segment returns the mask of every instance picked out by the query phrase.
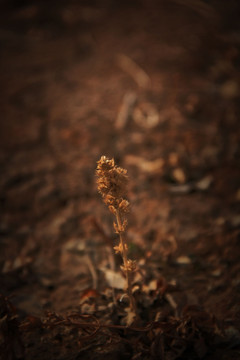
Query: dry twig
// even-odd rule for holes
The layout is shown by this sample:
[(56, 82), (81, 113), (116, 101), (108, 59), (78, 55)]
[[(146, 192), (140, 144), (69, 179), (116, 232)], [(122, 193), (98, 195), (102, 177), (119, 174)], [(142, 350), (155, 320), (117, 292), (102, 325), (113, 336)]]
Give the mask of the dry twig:
[(118, 63), (122, 70), (129, 74), (135, 81), (138, 85), (139, 87), (144, 88), (148, 88), (151, 82), (149, 77), (143, 69), (130, 58), (124, 54), (120, 54), (117, 59)]

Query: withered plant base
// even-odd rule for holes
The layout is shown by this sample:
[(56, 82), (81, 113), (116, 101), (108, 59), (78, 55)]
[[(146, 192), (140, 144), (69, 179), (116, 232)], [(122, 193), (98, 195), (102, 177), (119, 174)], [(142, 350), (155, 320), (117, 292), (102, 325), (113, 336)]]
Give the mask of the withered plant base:
[(129, 202), (125, 199), (128, 181), (127, 170), (124, 169), (115, 165), (114, 159), (109, 159), (103, 155), (97, 163), (97, 168), (96, 173), (98, 177), (97, 179), (98, 189), (103, 198), (103, 200), (111, 212), (115, 215), (116, 223), (114, 221), (114, 227), (116, 232), (119, 236), (119, 244), (114, 247), (115, 252), (121, 254), (123, 260), (123, 264), (121, 267), (126, 276), (127, 282), (127, 294), (129, 299), (131, 311), (136, 313), (136, 307), (134, 298), (132, 292), (132, 281), (133, 273), (136, 269), (136, 265), (135, 261), (130, 260), (127, 255), (128, 251), (128, 247), (126, 241), (126, 231), (127, 221), (126, 216), (129, 211)]

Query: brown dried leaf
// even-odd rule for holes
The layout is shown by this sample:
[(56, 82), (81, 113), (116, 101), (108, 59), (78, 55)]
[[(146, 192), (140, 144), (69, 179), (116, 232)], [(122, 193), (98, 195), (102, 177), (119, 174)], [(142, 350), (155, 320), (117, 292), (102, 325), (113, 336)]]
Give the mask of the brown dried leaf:
[(80, 298), (80, 304), (82, 304), (88, 302), (91, 298), (95, 298), (99, 296), (98, 292), (94, 289), (89, 289), (85, 290), (82, 294)]
[(126, 279), (122, 276), (120, 272), (117, 272), (110, 269), (105, 268), (101, 268), (102, 271), (104, 272), (106, 280), (109, 286), (114, 288), (116, 289), (120, 289), (122, 290), (126, 288)]
[(122, 324), (126, 325), (127, 326), (131, 326), (133, 323), (136, 317), (136, 313), (130, 310), (132, 309), (129, 308), (125, 308), (126, 313), (127, 312), (126, 316), (122, 319)]

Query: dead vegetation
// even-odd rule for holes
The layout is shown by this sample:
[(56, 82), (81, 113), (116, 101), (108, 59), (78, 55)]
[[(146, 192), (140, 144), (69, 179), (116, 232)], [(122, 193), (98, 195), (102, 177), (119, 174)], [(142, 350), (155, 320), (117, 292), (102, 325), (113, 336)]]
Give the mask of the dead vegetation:
[[(34, 1), (4, 1), (0, 4), (1, 81), (0, 172), (0, 360), (7, 360), (148, 359), (175, 360), (238, 360), (240, 352), (240, 267), (239, 263), (240, 217), (239, 159), (240, 155), (239, 108), (239, 4), (235, 1), (172, 0), (130, 1), (101, 0), (77, 2), (73, 0)], [(102, 158), (98, 164), (99, 189), (112, 213), (99, 201), (94, 173), (97, 161), (102, 154), (108, 154), (110, 159)]]

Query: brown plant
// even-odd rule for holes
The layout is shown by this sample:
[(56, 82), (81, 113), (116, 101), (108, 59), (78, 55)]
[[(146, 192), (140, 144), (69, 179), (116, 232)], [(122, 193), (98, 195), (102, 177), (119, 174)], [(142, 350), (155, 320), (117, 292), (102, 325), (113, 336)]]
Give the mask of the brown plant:
[(126, 234), (127, 220), (126, 216), (129, 211), (130, 205), (128, 201), (125, 197), (126, 196), (128, 179), (127, 170), (124, 169), (115, 165), (114, 159), (109, 159), (103, 155), (97, 163), (97, 169), (96, 169), (98, 189), (103, 198), (103, 200), (111, 212), (115, 215), (116, 223), (114, 221), (114, 227), (116, 232), (119, 236), (119, 244), (114, 247), (115, 252), (121, 254), (123, 260), (123, 264), (121, 267), (126, 276), (127, 282), (127, 289), (126, 289), (130, 304), (130, 308), (132, 312), (136, 313), (136, 306), (132, 291), (132, 281), (133, 273), (136, 269), (136, 265), (135, 261), (128, 259), (127, 252), (128, 254), (128, 248), (126, 240)]

